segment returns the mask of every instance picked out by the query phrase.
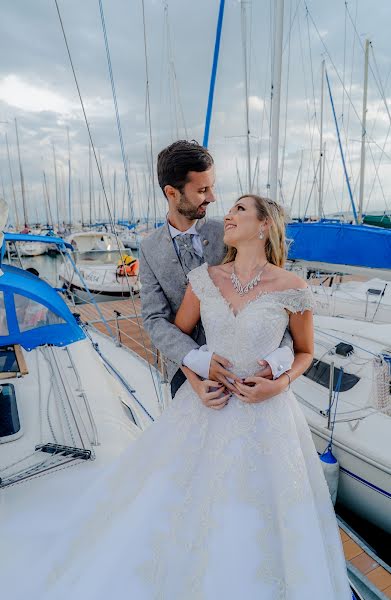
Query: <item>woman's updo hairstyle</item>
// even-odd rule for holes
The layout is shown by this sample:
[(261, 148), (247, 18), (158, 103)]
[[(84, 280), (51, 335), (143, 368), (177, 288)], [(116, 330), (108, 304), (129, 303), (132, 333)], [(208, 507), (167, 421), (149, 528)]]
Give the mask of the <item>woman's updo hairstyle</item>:
[[(282, 206), (281, 206), (274, 201), (267, 198), (252, 194), (244, 194), (237, 201), (248, 197), (254, 200), (258, 218), (261, 222), (267, 220), (269, 227), (266, 234), (265, 249), (266, 257), (269, 262), (279, 267), (284, 267), (286, 261), (287, 255), (285, 232), (285, 212)], [(236, 248), (229, 246), (227, 253), (223, 261), (223, 264), (234, 260), (237, 252)]]

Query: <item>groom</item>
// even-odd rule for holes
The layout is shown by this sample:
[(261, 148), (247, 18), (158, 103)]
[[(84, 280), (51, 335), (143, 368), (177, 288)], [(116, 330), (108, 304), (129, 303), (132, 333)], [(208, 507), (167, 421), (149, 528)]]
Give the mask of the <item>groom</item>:
[[(215, 176), (213, 159), (207, 149), (192, 141), (179, 140), (161, 151), (158, 156), (157, 167), (158, 181), (168, 203), (168, 210), (166, 223), (143, 240), (140, 249), (140, 271), (142, 314), (144, 326), (156, 348), (165, 356), (172, 398), (186, 379), (180, 367), (185, 365), (203, 378), (221, 382), (228, 389), (235, 391), (228, 379), (233, 377), (229, 369), (229, 361), (223, 357), (212, 353), (205, 347), (201, 348), (205, 343), (204, 331), (201, 322), (197, 325), (191, 336), (186, 335), (172, 324), (183, 298), (188, 282), (186, 273), (205, 262), (212, 266), (221, 263), (226, 252), (223, 240), (223, 221), (205, 219), (209, 204), (215, 201), (214, 190)], [(260, 375), (267, 378), (277, 377), (290, 368), (293, 361), (293, 353), (288, 345), (283, 345), (263, 360), (264, 368)]]

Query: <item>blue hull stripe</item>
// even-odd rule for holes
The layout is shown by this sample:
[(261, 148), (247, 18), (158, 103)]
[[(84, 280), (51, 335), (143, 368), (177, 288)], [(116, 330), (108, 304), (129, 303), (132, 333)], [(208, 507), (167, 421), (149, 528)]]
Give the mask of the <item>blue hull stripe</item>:
[[(343, 473), (348, 475), (360, 482), (390, 499), (391, 499), (391, 493), (390, 493), (375, 485), (362, 478), (356, 474), (348, 470), (341, 466), (340, 465), (340, 469)], [(321, 456), (321, 453), (318, 452), (318, 455)]]

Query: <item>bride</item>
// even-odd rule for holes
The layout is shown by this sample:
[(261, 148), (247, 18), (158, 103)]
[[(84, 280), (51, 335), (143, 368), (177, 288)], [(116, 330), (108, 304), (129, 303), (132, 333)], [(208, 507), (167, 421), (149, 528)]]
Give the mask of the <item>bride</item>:
[[(225, 217), (225, 241), (229, 250), (224, 264), (209, 268), (206, 263), (189, 273), (190, 283), (174, 323), (184, 332), (191, 332), (201, 317), (209, 349), (228, 358), (232, 364), (234, 392), (220, 388), (216, 382), (204, 381), (184, 367), (188, 381), (181, 387), (170, 407), (76, 503), (76, 512), (68, 524), (68, 532), (43, 562), (46, 575), (36, 596), (29, 580), (29, 598), (92, 600), (114, 599), (145, 600), (232, 600), (240, 597), (249, 600), (346, 600), (351, 599), (342, 548), (333, 508), (310, 432), (290, 386), (311, 364), (313, 348), (312, 297), (303, 280), (282, 268), (286, 257), (283, 211), (275, 202), (249, 194), (239, 199)], [(253, 376), (259, 369), (258, 359), (277, 349), (289, 323), (296, 357), (290, 371), (274, 381)]]

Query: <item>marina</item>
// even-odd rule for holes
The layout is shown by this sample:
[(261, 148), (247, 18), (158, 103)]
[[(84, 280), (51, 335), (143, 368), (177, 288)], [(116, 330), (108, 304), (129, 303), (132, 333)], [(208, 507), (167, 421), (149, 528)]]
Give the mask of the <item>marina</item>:
[[(174, 0), (143, 0), (138, 4), (54, 0), (52, 10), (23, 3), (3, 10), (4, 57), (0, 65), (0, 535), (0, 577), (5, 595), (13, 600), (67, 600), (74, 593), (88, 599), (159, 597), (169, 600), (257, 597), (290, 600), (391, 600), (391, 178), (390, 37), (386, 27), (391, 14), (388, 0), (331, 0), (327, 5), (311, 0), (200, 0), (199, 4)], [(272, 382), (260, 377), (256, 366), (265, 358)]]
[[(96, 303), (75, 304), (67, 300), (69, 308), (81, 321), (87, 328), (106, 339), (118, 349), (125, 348), (130, 351), (133, 356), (138, 356), (144, 364), (148, 364), (155, 370), (160, 373), (160, 379), (164, 387), (164, 375), (161, 358), (152, 345), (143, 327), (141, 317), (141, 306), (139, 297), (134, 297), (130, 299)], [(340, 522), (340, 533), (348, 569), (358, 593), (363, 593), (363, 597), (367, 600), (391, 597), (391, 570), (385, 561), (389, 559), (389, 537), (373, 534), (371, 547), (364, 540), (368, 532), (368, 523), (364, 521), (358, 523), (358, 531), (353, 529), (343, 518)], [(123, 359), (117, 366), (125, 373)], [(346, 508), (343, 512), (345, 519), (350, 518)], [(25, 362), (24, 373), (27, 376), (29, 369)], [(153, 405), (149, 405), (147, 410), (151, 411)], [(130, 359), (126, 359), (131, 370)], [(130, 404), (133, 415), (134, 406)], [(104, 348), (102, 340), (99, 344)], [(132, 371), (131, 380), (135, 376)], [(357, 519), (354, 524), (357, 528)]]

